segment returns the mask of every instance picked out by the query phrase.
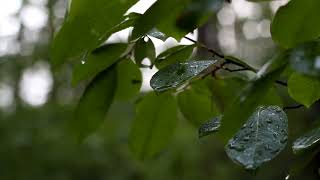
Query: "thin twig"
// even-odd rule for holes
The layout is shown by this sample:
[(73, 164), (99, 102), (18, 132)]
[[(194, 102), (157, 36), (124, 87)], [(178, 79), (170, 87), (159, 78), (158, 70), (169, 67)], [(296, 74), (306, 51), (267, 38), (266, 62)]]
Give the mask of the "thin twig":
[(304, 106), (302, 104), (298, 104), (298, 105), (291, 106), (287, 106), (283, 108), (283, 110), (287, 110), (298, 109)]
[(279, 81), (281, 80), (276, 80), (275, 83), (276, 83), (283, 86), (287, 87), (288, 86), (287, 82)]

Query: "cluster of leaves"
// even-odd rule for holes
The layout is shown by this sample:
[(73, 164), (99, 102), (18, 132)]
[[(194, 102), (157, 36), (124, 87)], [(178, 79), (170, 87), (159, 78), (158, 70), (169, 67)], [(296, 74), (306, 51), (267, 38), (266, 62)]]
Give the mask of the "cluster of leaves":
[[(194, 42), (193, 46), (181, 45), (171, 48), (157, 56), (150, 36), (163, 40), (170, 36), (179, 39), (200, 26), (213, 14), (223, 6), (225, 0), (158, 0), (143, 14), (125, 12), (138, 0), (78, 0), (72, 1), (63, 25), (55, 37), (52, 47), (52, 65), (56, 68), (67, 62), (74, 64), (73, 79), (74, 85), (85, 80), (90, 80), (80, 101), (74, 118), (71, 123), (72, 130), (80, 141), (96, 130), (103, 121), (110, 106), (114, 101), (125, 101), (133, 99), (138, 96), (142, 78), (139, 68), (147, 68), (142, 63), (143, 58), (148, 58), (160, 70), (151, 78), (150, 85), (155, 90), (136, 100), (136, 116), (132, 126), (129, 145), (134, 155), (141, 159), (154, 157), (166, 147), (173, 135), (179, 112), (188, 120), (199, 127), (199, 136), (202, 137), (219, 131), (218, 135), (226, 144), (225, 148), (228, 156), (236, 163), (251, 171), (278, 155), (286, 147), (288, 136), (288, 120), (281, 99), (273, 86), (277, 82), (288, 86), (288, 94), (299, 103), (309, 107), (320, 98), (320, 42), (318, 38), (320, 34), (320, 28), (318, 20), (320, 13), (317, 8), (320, 4), (320, 0), (292, 0), (278, 10), (272, 22), (271, 31), (273, 40), (279, 45), (279, 52), (258, 71), (237, 58), (222, 55), (189, 38), (184, 37)], [(292, 147), (295, 153), (316, 149), (320, 138), (320, 129), (315, 129), (295, 141)], [(104, 44), (112, 34), (128, 27), (134, 27), (127, 43)], [(238, 77), (226, 78), (216, 78), (219, 72), (236, 73), (242, 71), (252, 71), (255, 77), (249, 80)], [(205, 48), (214, 55), (211, 59), (200, 60), (191, 58), (194, 48)], [(289, 78), (287, 83), (282, 83), (277, 80), (285, 74)], [(263, 0), (249, 0), (257, 3)]]

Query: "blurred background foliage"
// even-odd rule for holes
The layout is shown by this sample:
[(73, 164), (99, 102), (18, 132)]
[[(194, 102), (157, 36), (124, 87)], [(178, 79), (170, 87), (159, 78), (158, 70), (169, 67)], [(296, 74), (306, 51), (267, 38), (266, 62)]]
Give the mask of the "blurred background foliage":
[[(81, 145), (74, 143), (67, 135), (66, 123), (72, 118), (74, 109), (83, 90), (83, 86), (71, 87), (71, 67), (67, 65), (59, 72), (53, 73), (50, 66), (49, 46), (54, 33), (60, 27), (68, 3), (67, 0), (0, 0), (0, 163), (0, 178), (9, 180), (45, 179), (60, 180), (75, 179), (80, 180), (95, 179), (99, 180), (144, 179), (172, 180), (177, 179), (215, 179), (219, 180), (228, 179), (259, 179), (263, 180), (278, 179), (285, 179), (291, 165), (295, 162), (290, 146), (276, 159), (262, 167), (255, 175), (244, 170), (230, 161), (225, 154), (222, 143), (216, 137), (212, 136), (199, 140), (197, 136), (197, 123), (187, 122), (181, 114), (174, 139), (168, 149), (153, 160), (140, 162), (134, 159), (128, 148), (128, 140), (129, 128), (134, 116), (134, 101), (113, 103), (103, 127), (98, 132), (91, 136)], [(251, 3), (244, 0), (233, 0), (232, 4), (225, 3), (222, 9), (211, 17), (209, 22), (197, 31), (198, 38), (209, 47), (246, 60), (250, 64), (259, 68), (273, 53), (277, 48), (272, 42), (269, 31), (270, 21), (277, 9), (288, 1), (282, 0), (259, 3)], [(290, 134), (289, 144), (298, 136), (318, 123), (316, 118), (319, 114), (319, 105), (315, 104), (309, 112), (304, 109), (288, 111)], [(318, 171), (319, 166), (313, 164), (303, 170), (301, 176), (305, 179), (319, 179)], [(142, 93), (149, 90), (148, 81), (155, 70), (142, 69), (144, 77)], [(174, 39), (169, 39), (164, 43), (156, 45), (158, 49), (177, 43)], [(154, 1), (142, 0), (136, 9), (143, 8)], [(287, 99), (285, 89), (277, 87), (278, 91)], [(204, 51), (199, 51), (198, 54), (203, 57), (211, 56)], [(319, 161), (319, 154), (312, 163)], [(122, 40), (122, 35), (113, 38)], [(237, 89), (236, 85), (227, 89)], [(294, 103), (288, 100), (287, 104)]]

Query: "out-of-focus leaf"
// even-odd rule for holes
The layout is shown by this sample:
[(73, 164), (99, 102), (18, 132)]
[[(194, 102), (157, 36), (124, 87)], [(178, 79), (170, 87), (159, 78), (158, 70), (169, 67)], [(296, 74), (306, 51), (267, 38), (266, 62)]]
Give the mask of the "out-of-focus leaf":
[(81, 81), (93, 77), (100, 72), (109, 67), (116, 62), (121, 59), (121, 55), (126, 51), (128, 45), (126, 44), (109, 44), (101, 47), (97, 49), (93, 52), (84, 60), (75, 65), (73, 73), (73, 78), (71, 83), (76, 84)]
[(192, 80), (194, 78), (206, 73), (210, 72), (210, 68), (218, 61), (214, 60), (208, 60), (206, 61), (191, 61), (184, 63), (176, 63), (168, 66), (162, 69), (155, 74), (152, 78), (150, 82), (151, 87), (156, 91), (160, 92), (171, 89), (177, 88), (183, 84), (187, 82)]
[(146, 42), (144, 38), (140, 38), (136, 43), (134, 49), (135, 47), (134, 54), (135, 62), (139, 65), (141, 65), (142, 60), (145, 58), (149, 58), (151, 62), (153, 62), (155, 58), (156, 54), (155, 52), (155, 48), (153, 42), (149, 38), (147, 42)]
[(96, 76), (93, 80), (87, 87), (76, 109), (75, 117), (70, 123), (70, 127), (72, 132), (76, 137), (76, 139), (81, 141), (96, 130), (103, 122), (110, 106), (113, 101), (116, 88), (116, 70), (115, 66), (111, 66), (111, 67), (102, 72)]
[(132, 35), (132, 39), (136, 39), (146, 34), (151, 30), (156, 27), (160, 31), (169, 36), (175, 37), (175, 38), (179, 39), (184, 35), (187, 33), (178, 32), (180, 31), (175, 27), (176, 25), (176, 19), (181, 11), (183, 10), (190, 0), (158, 0), (150, 7), (136, 23), (133, 30)]
[(164, 149), (169, 143), (174, 133), (175, 128), (177, 123), (177, 105), (176, 101), (172, 95), (165, 93), (158, 95), (152, 92), (148, 94), (137, 104), (136, 109), (136, 116), (132, 126), (129, 142), (130, 148), (133, 153), (137, 158), (142, 159), (146, 159), (151, 158), (156, 155)]
[(190, 32), (192, 31), (206, 22), (215, 13), (223, 6), (224, 2), (224, 0), (192, 0), (186, 7), (179, 16), (176, 22), (178, 27), (186, 32)]
[(313, 103), (319, 99), (320, 99), (320, 81), (319, 79), (308, 76), (302, 75), (297, 73), (293, 73), (290, 77), (288, 83), (288, 92), (289, 94), (293, 99), (309, 108)]
[(256, 72), (256, 69), (255, 69), (242, 60), (239, 59), (232, 56), (225, 56), (225, 60), (226, 58), (228, 62), (232, 62), (232, 64), (235, 64), (244, 68), (248, 68), (247, 69), (252, 71), (255, 72)]
[[(233, 102), (229, 105), (224, 113), (224, 116), (222, 120), (221, 132), (219, 134), (225, 142), (238, 130), (245, 121), (254, 111), (259, 105), (265, 105), (260, 103), (265, 103), (265, 96), (271, 88), (273, 83), (279, 76), (284, 70), (285, 66), (282, 66), (276, 69), (269, 73), (263, 76), (257, 80), (247, 85), (242, 91), (239, 96), (236, 97)], [(271, 104), (264, 104), (269, 105)]]
[(295, 70), (303, 74), (312, 76), (316, 77), (320, 77), (320, 41), (315, 41), (311, 42), (305, 43), (296, 47), (290, 51), (290, 58), (289, 56), (291, 67)]
[(183, 62), (187, 61), (190, 57), (192, 53), (195, 46), (196, 45), (179, 45), (165, 51), (158, 56), (155, 62), (156, 67), (160, 69), (171, 64), (178, 62)]
[(287, 117), (285, 113), (280, 107), (276, 106), (261, 106), (252, 114), (248, 120), (232, 139), (231, 138), (225, 148), (228, 156), (236, 163), (241, 165), (246, 169), (252, 170), (256, 169), (264, 163), (271, 160), (276, 156), (283, 150), (287, 143), (288, 135), (288, 122)]
[(84, 54), (90, 53), (93, 49), (97, 47), (102, 40), (106, 38), (106, 34), (118, 25), (121, 21), (125, 19), (124, 15), (128, 8), (132, 6), (138, 0), (76, 0), (71, 2), (70, 10), (68, 15), (64, 22), (63, 26), (55, 37), (52, 46), (52, 63), (54, 67), (56, 67), (62, 64), (71, 58), (79, 57)]
[(283, 47), (290, 48), (294, 47), (298, 44), (315, 39), (317, 39), (320, 35), (320, 25), (318, 17), (320, 17), (320, 12), (318, 8), (320, 5), (320, 1), (316, 0), (291, 0), (288, 4), (280, 8), (277, 12), (273, 20), (271, 27), (271, 32), (273, 40)]
[(124, 101), (129, 100), (134, 97), (139, 93), (141, 87), (142, 81), (142, 75), (140, 70), (136, 64), (132, 61), (128, 59), (122, 61), (117, 64), (117, 90), (115, 96), (115, 100)]
[(320, 140), (320, 128), (317, 128), (313, 130), (300, 137), (296, 140), (294, 142), (292, 147), (293, 151), (295, 154), (300, 153), (304, 151), (309, 150), (314, 147), (317, 146), (319, 146)]
[(206, 79), (202, 80), (200, 80), (191, 85), (188, 89), (178, 94), (178, 100), (179, 108), (183, 115), (186, 120), (187, 120), (197, 127), (201, 124), (218, 114), (211, 92), (207, 83)]
[(221, 125), (221, 122), (222, 116), (217, 116), (219, 117), (216, 117), (209, 121), (202, 124), (199, 128), (198, 132), (199, 138), (215, 133), (218, 131)]

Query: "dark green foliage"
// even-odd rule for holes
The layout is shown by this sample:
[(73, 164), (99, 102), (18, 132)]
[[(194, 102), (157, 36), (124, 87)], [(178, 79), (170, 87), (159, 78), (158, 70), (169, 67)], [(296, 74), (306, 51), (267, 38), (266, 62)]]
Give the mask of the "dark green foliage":
[[(319, 0), (292, 0), (278, 10), (272, 22), (271, 32), (273, 40), (284, 49), (280, 49), (260, 68), (251, 67), (246, 61), (219, 53), (203, 44), (184, 36), (208, 21), (209, 17), (224, 6), (224, 0), (158, 0), (148, 8), (144, 14), (125, 13), (137, 0), (72, 0), (68, 16), (54, 39), (52, 46), (52, 66), (58, 67), (66, 62), (73, 64), (73, 85), (85, 80), (92, 80), (87, 86), (75, 112), (75, 117), (69, 124), (78, 141), (86, 137), (100, 127), (112, 103), (135, 100), (136, 113), (129, 135), (129, 147), (136, 158), (145, 160), (153, 158), (165, 149), (173, 137), (179, 114), (198, 128), (199, 137), (215, 134), (224, 143), (227, 154), (232, 160), (246, 169), (254, 170), (275, 157), (285, 148), (288, 137), (288, 121), (284, 110), (293, 109), (285, 105), (281, 97), (285, 91), (280, 96), (275, 84), (286, 86), (292, 99), (308, 107), (315, 103), (320, 97), (320, 85), (319, 80), (320, 70), (319, 49), (320, 23)], [(191, 45), (178, 45), (163, 52), (156, 57), (155, 46), (149, 37), (154, 37), (165, 41), (169, 36), (179, 40), (184, 37), (195, 43)], [(311, 148), (318, 148), (319, 130), (317, 129), (296, 140), (293, 145), (293, 151), (297, 153)], [(155, 92), (141, 93), (142, 76), (139, 68), (151, 68), (155, 66), (159, 69), (149, 82)], [(113, 34), (129, 27), (133, 27), (128, 43), (104, 44), (105, 40)], [(193, 53), (195, 48), (207, 50), (212, 56), (203, 60), (195, 61), (198, 54)], [(152, 65), (147, 67), (141, 63), (146, 58), (150, 59)], [(293, 72), (283, 73), (290, 66)], [(248, 0), (254, 2), (269, 1), (267, 0)], [(288, 79), (288, 83), (280, 81), (278, 79)], [(227, 75), (229, 73), (234, 73), (232, 77)], [(251, 73), (235, 73), (243, 71)]]

